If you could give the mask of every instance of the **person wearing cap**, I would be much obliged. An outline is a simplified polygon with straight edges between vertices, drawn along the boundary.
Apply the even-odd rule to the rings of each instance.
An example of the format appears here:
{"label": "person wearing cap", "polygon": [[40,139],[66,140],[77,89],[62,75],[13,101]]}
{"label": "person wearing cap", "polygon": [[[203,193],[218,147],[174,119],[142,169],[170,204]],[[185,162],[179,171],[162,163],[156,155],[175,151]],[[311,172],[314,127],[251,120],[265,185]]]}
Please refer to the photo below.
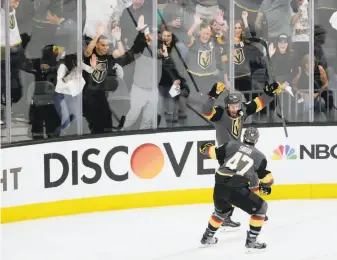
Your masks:
{"label": "person wearing cap", "polygon": [[269,48],[269,52],[275,75],[277,81],[282,82],[289,82],[292,80],[295,69],[294,60],[294,53],[291,47],[291,42],[289,42],[289,37],[285,34],[281,34],[278,38],[276,44],[270,42]]}

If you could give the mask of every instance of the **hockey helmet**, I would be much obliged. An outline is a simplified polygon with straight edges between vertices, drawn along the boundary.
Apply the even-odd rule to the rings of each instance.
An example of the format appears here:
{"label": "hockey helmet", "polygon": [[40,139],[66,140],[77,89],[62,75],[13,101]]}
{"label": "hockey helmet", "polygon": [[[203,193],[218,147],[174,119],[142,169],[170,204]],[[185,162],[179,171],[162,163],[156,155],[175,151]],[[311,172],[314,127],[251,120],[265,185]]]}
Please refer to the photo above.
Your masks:
{"label": "hockey helmet", "polygon": [[244,142],[252,144],[256,144],[258,142],[259,136],[259,132],[257,128],[253,127],[248,127],[245,132],[243,138]]}
{"label": "hockey helmet", "polygon": [[238,95],[236,94],[228,94],[228,95],[225,99],[225,103],[226,105],[233,104],[238,104],[240,103],[240,99]]}

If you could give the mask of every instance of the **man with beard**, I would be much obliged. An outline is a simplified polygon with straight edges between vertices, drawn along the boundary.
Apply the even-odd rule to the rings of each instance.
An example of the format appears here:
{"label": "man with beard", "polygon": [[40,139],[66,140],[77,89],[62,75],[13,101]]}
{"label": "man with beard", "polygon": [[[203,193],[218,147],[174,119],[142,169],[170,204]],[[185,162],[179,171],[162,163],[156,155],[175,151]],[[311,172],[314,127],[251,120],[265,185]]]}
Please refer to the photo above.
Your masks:
{"label": "man with beard", "polygon": [[[251,115],[260,111],[273,100],[275,94],[280,94],[283,88],[279,83],[275,82],[266,85],[264,89],[264,93],[260,96],[251,101],[246,103],[242,103],[236,94],[229,94],[225,100],[225,107],[221,106],[215,106],[215,101],[225,89],[225,85],[221,82],[219,82],[214,84],[208,94],[208,98],[202,109],[202,114],[215,125],[217,145],[216,150],[217,154],[223,154],[223,152],[230,140],[240,140],[244,121]],[[230,220],[234,210],[234,206],[230,213],[221,226],[239,227],[240,223]],[[255,186],[258,187],[258,179],[255,184],[250,183],[250,189],[254,191]],[[220,165],[224,163],[224,158],[219,155],[217,158]]]}

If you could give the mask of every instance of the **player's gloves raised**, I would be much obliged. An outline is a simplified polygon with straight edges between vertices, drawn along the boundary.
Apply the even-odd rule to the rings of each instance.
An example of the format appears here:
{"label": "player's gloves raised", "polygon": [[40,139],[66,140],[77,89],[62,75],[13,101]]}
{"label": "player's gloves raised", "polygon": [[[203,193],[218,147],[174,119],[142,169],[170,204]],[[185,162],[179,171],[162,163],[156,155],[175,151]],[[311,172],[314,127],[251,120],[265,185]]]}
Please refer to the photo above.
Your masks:
{"label": "player's gloves raised", "polygon": [[272,188],[271,187],[269,184],[265,184],[260,182],[259,187],[260,192],[264,195],[270,195],[271,193]]}
{"label": "player's gloves raised", "polygon": [[218,82],[214,84],[211,89],[208,93],[209,96],[213,98],[217,99],[221,93],[225,90],[226,87],[224,83],[220,82]]}
{"label": "player's gloves raised", "polygon": [[200,150],[199,148],[200,153],[207,155],[208,153],[208,149],[213,146],[215,145],[211,143],[205,143],[201,145]]}
{"label": "player's gloves raised", "polygon": [[277,82],[272,82],[274,83],[268,84],[269,85],[265,86],[264,91],[267,95],[272,96],[275,94],[279,94],[281,93],[283,88],[282,84],[281,84]]}

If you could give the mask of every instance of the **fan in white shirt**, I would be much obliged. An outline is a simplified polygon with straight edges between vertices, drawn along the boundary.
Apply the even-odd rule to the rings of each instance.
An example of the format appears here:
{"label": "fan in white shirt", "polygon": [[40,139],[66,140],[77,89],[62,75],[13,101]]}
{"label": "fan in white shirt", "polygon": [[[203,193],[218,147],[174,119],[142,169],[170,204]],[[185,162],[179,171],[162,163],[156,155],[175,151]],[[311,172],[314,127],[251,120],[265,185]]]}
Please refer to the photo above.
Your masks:
{"label": "fan in white shirt", "polygon": [[[76,54],[68,55],[63,54],[61,58],[62,62],[59,67],[57,73],[57,84],[55,89],[56,95],[56,100],[55,105],[61,119],[61,125],[57,131],[63,132],[64,129],[69,127],[70,123],[76,119],[76,115],[79,116],[79,103],[78,99],[79,95],[82,91],[85,84],[86,83],[82,75],[82,71],[78,71],[78,66],[77,58]],[[96,69],[97,63],[97,58],[95,54],[92,54],[90,61],[90,66],[86,64],[82,61],[80,64],[80,68],[90,74]],[[114,69],[116,69],[116,74],[118,78],[123,78],[123,71],[122,67],[115,63]]]}
{"label": "fan in white shirt", "polygon": [[93,72],[96,66],[96,57],[94,56],[91,58],[90,63],[91,66],[86,65],[83,61],[78,63],[76,54],[66,55],[64,53],[61,58],[62,60],[57,72],[57,84],[55,90],[56,93],[55,98],[55,107],[59,115],[61,120],[61,124],[56,131],[63,135],[64,135],[64,130],[69,127],[71,122],[79,116],[79,105],[80,103],[78,99],[79,95],[82,91],[85,84],[85,81],[82,76],[82,71],[78,71],[78,66],[89,73]]}
{"label": "fan in white shirt", "polygon": [[[17,8],[19,4],[19,0],[11,0],[10,6],[9,19],[9,26],[8,31],[9,35],[8,35],[10,42],[10,46],[17,46],[21,44],[21,38],[17,22],[16,16],[16,12],[15,8]],[[0,13],[1,11],[1,28],[0,39],[1,47],[7,46],[6,45],[6,30],[5,25],[6,27],[5,18],[5,12],[4,8],[1,8]]]}

